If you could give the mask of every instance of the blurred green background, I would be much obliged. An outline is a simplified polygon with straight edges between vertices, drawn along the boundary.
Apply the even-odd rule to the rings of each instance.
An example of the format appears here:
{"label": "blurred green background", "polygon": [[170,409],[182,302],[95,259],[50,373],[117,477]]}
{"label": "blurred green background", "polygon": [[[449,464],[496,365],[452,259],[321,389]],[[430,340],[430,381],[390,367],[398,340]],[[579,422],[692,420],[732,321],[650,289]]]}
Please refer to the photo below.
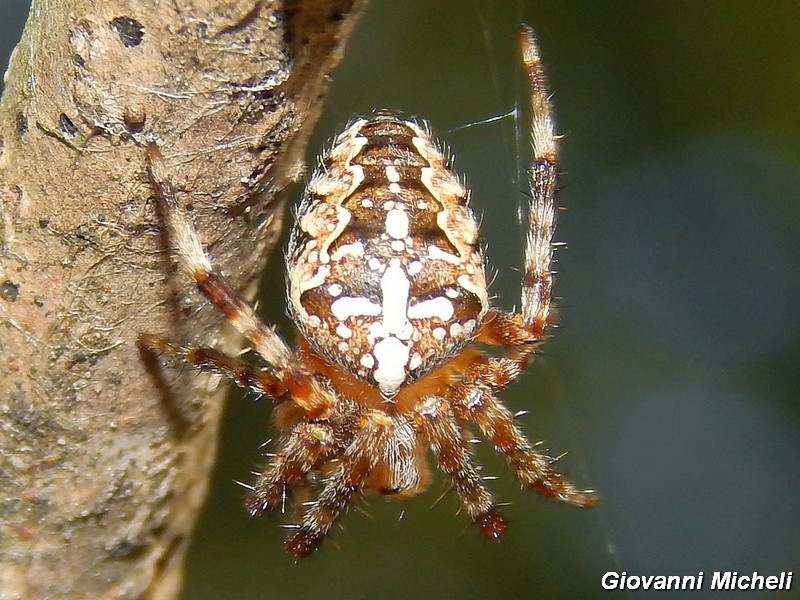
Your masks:
{"label": "blurred green background", "polygon": [[[516,176],[526,159],[527,141],[518,138],[514,119],[463,127],[512,110],[523,97],[515,44],[516,25],[525,20],[537,29],[551,84],[564,146],[559,238],[569,246],[557,252],[560,327],[528,374],[502,397],[514,409],[531,411],[523,420],[526,430],[555,454],[570,451],[559,465],[579,484],[596,488],[604,503],[592,512],[563,507],[522,491],[486,443],[476,449],[486,473],[500,477],[492,485],[513,523],[501,543],[485,542],[468,526],[451,494],[435,503],[447,485],[440,477],[425,495],[404,503],[369,498],[365,514],[352,510],[316,556],[296,564],[282,549],[283,532],[272,519],[250,520],[242,507],[242,491],[233,480],[251,481],[250,469],[263,463],[259,446],[269,436],[270,402],[232,397],[223,428],[220,459],[189,559],[185,599],[354,598],[615,598],[710,597],[714,592],[605,592],[599,583],[604,572],[693,575],[721,570],[775,574],[795,568],[795,589],[779,597],[800,598],[800,256],[800,4],[793,2],[601,2],[374,0],[352,37],[310,148],[313,156],[351,117],[380,106],[427,118],[456,155],[455,169],[466,174],[497,275],[493,289],[501,308],[517,305],[522,248],[517,214],[523,187]],[[277,260],[265,277],[264,314],[290,336],[283,309],[281,264]],[[24,21],[27,1],[2,0],[3,54],[8,55]],[[766,598],[770,592],[725,592],[714,597]]]}

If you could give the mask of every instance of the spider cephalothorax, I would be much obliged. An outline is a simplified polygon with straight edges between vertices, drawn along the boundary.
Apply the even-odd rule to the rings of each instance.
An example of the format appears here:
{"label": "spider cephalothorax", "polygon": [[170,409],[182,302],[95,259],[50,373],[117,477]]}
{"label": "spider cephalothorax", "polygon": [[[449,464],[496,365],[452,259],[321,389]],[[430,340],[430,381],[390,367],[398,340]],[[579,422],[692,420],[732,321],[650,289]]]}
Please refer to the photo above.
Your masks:
{"label": "spider cephalothorax", "polygon": [[[428,484],[427,453],[450,478],[466,513],[487,537],[497,538],[507,527],[472,460],[464,429],[471,423],[504,455],[520,480],[543,495],[582,507],[597,503],[593,492],[578,490],[551,467],[553,459],[535,450],[518,428],[513,415],[495,396],[520,375],[544,336],[550,313],[552,242],[558,147],[533,31],[524,27],[519,38],[531,96],[533,162],[529,174],[531,188],[520,313],[509,313],[490,309],[477,225],[468,206],[468,195],[424,125],[387,113],[356,119],[338,136],[311,179],[297,214],[287,254],[288,311],[299,329],[298,347],[295,353],[213,269],[190,222],[179,208],[158,148],[150,146],[151,171],[178,251],[201,292],[222,311],[268,365],[260,369],[207,348],[185,348],[151,335],[142,336],[143,346],[178,356],[202,369],[228,374],[242,386],[280,401],[275,420],[282,436],[269,464],[252,487],[247,506],[254,515],[283,509],[295,489],[315,473],[322,476],[318,497],[306,505],[302,519],[287,544],[288,551],[303,557],[315,549],[354,496],[368,489],[401,496],[415,495]],[[480,346],[497,346],[504,350],[496,357],[483,353]]]}

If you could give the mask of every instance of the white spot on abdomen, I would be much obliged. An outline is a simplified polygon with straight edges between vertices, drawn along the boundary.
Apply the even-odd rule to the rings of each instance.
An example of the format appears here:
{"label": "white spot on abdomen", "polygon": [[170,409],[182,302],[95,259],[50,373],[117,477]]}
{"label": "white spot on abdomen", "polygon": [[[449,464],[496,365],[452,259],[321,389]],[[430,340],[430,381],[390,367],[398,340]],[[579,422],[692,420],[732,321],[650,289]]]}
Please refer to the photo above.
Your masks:
{"label": "white spot on abdomen", "polygon": [[396,264],[400,261],[393,260],[387,268],[381,279],[382,303],[381,311],[383,318],[383,325],[387,333],[395,335],[403,339],[408,339],[412,333],[412,329],[407,317],[407,312],[409,297],[410,283],[403,269]]}
{"label": "white spot on abdomen", "polygon": [[364,247],[363,242],[358,241],[351,243],[338,246],[331,255],[331,257],[334,261],[338,261],[345,256],[351,256],[359,258],[364,256]]}
{"label": "white spot on abdomen", "polygon": [[374,373],[374,378],[384,396],[391,397],[395,395],[400,387],[406,381],[406,368],[409,358],[409,348],[401,341],[394,337],[388,337],[378,342],[373,349],[373,353],[378,365]]}
{"label": "white spot on abdomen", "polygon": [[428,245],[429,258],[435,260],[442,260],[452,264],[456,264],[457,265],[461,264],[461,259],[457,256],[450,253],[446,252],[437,246],[432,244]]}
{"label": "white spot on abdomen", "polygon": [[440,296],[412,304],[408,309],[408,318],[412,319],[433,318],[438,318],[444,321],[448,321],[452,316],[454,312],[453,304],[449,299]]}
{"label": "white spot on abdomen", "polygon": [[298,286],[298,292],[301,293],[319,286],[326,282],[331,270],[330,265],[322,265],[315,269],[312,276],[300,281]]}
{"label": "white spot on abdomen", "polygon": [[392,209],[386,214],[385,223],[385,230],[390,237],[397,239],[402,239],[408,236],[409,228],[409,221],[407,213],[405,211],[397,209]]}
{"label": "white spot on abdomen", "polygon": [[340,297],[331,304],[331,311],[338,321],[344,322],[348,318],[354,316],[376,316],[381,314],[381,306],[364,297]]}

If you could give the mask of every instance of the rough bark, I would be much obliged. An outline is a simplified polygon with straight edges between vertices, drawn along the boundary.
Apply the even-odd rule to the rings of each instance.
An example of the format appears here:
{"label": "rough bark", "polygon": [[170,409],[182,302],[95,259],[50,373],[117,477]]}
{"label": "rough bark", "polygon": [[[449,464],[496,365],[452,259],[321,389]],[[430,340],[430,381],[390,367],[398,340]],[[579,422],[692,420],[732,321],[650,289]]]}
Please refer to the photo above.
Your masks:
{"label": "rough bark", "polygon": [[217,423],[226,388],[213,378],[161,368],[137,350],[136,340],[141,331],[230,350],[240,342],[225,333],[220,317],[201,300],[170,254],[147,175],[144,144],[155,139],[163,149],[185,208],[190,211],[215,264],[241,289],[251,294],[280,228],[285,188],[300,175],[302,154],[333,67],[364,0],[189,0],[183,3],[148,0],[36,0],[22,39],[12,58],[0,107],[0,598],[170,598],[179,590],[181,558],[206,489],[206,477],[215,453]]}

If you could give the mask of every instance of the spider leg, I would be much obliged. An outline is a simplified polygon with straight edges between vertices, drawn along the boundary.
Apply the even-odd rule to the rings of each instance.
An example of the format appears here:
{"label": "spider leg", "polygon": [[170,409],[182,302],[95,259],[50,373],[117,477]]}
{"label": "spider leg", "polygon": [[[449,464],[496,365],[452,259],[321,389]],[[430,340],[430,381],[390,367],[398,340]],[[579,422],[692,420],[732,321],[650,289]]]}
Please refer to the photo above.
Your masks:
{"label": "spider leg", "polygon": [[231,323],[269,363],[279,368],[287,367],[291,359],[291,354],[287,345],[275,331],[265,325],[250,307],[212,266],[208,257],[203,248],[195,229],[178,204],[173,186],[167,175],[165,161],[159,149],[154,143],[147,148],[151,175],[157,189],[159,198],[165,208],[164,214],[172,239],[176,244],[185,267],[195,280],[199,291],[227,317]]}
{"label": "spider leg", "polygon": [[285,341],[271,328],[265,325],[253,309],[212,266],[195,229],[178,204],[173,187],[167,175],[166,165],[158,146],[150,143],[148,150],[151,176],[157,190],[157,194],[164,208],[164,214],[171,237],[176,244],[184,266],[194,279],[200,292],[221,311],[234,327],[275,371],[275,376],[284,384],[294,400],[305,409],[311,417],[331,412],[334,397],[308,374],[292,366],[292,355]]}
{"label": "spider leg", "polygon": [[201,370],[225,375],[232,379],[242,388],[277,399],[281,399],[287,395],[287,390],[281,379],[266,371],[257,368],[241,360],[230,357],[223,353],[212,348],[204,347],[191,348],[179,345],[154,335],[148,334],[142,334],[139,338],[139,344],[146,349],[158,354],[165,353],[175,358],[180,359]]}
{"label": "spider leg", "polygon": [[498,539],[506,530],[506,521],[497,509],[494,500],[472,462],[462,431],[446,401],[441,398],[431,396],[423,400],[415,411],[414,419],[419,429],[424,432],[428,439],[429,445],[441,469],[452,478],[455,489],[467,514],[476,524],[485,538]]}
{"label": "spider leg", "polygon": [[554,197],[557,185],[559,136],[555,132],[547,86],[533,29],[523,26],[520,32],[520,45],[529,87],[531,117],[530,136],[533,154],[533,162],[528,172],[531,193],[528,206],[528,228],[526,236],[524,273],[522,281],[520,314],[492,311],[486,315],[477,339],[478,343],[504,346],[507,352],[500,358],[484,357],[475,360],[453,391],[452,397],[459,417],[476,423],[483,433],[505,457],[521,481],[544,496],[556,498],[566,503],[586,507],[595,505],[599,500],[591,490],[581,491],[551,467],[555,459],[536,451],[514,422],[514,416],[494,396],[518,377],[543,339],[551,317],[553,236],[555,224],[555,210]]}
{"label": "spider leg", "polygon": [[476,423],[483,433],[506,458],[521,481],[541,494],[571,504],[586,507],[595,505],[599,500],[591,490],[579,490],[551,467],[554,459],[536,451],[514,422],[513,414],[497,400],[493,393],[501,390],[518,377],[543,338],[551,317],[553,236],[555,225],[555,209],[554,196],[557,188],[559,136],[555,132],[546,76],[542,67],[535,34],[531,28],[524,26],[520,29],[519,43],[529,88],[531,119],[529,135],[534,159],[528,173],[531,194],[529,198],[524,271],[522,281],[520,314],[493,312],[486,316],[478,342],[507,346],[506,356],[499,358],[486,358],[473,364],[464,380],[456,386],[453,395],[462,413],[461,417]]}
{"label": "spider leg", "polygon": [[331,527],[347,507],[352,496],[362,489],[367,479],[382,457],[392,428],[392,420],[379,410],[360,414],[357,430],[350,444],[338,460],[338,464],[333,475],[327,480],[319,496],[309,507],[303,517],[302,524],[287,542],[287,551],[299,557],[307,556],[316,549]]}
{"label": "spider leg", "polygon": [[559,136],[555,132],[546,77],[543,70],[535,35],[531,28],[524,25],[520,31],[520,43],[523,65],[528,79],[531,116],[529,135],[533,153],[533,162],[527,173],[531,192],[528,205],[528,228],[526,240],[524,272],[522,282],[521,311],[525,327],[538,339],[542,338],[550,316],[552,289],[552,275],[551,268],[553,249],[552,241],[555,225],[555,209],[554,196],[557,188]]}
{"label": "spider leg", "polygon": [[550,466],[557,460],[535,450],[522,432],[514,423],[514,415],[498,401],[488,388],[474,383],[462,382],[455,387],[453,394],[459,417],[477,424],[483,434],[506,459],[515,472],[520,481],[542,495],[581,507],[590,507],[598,504],[598,499],[592,490],[580,490]]}
{"label": "spider leg", "polygon": [[291,360],[291,353],[288,347],[278,334],[264,324],[249,304],[243,300],[221,275],[214,270],[194,228],[178,204],[173,187],[166,174],[166,166],[161,152],[155,144],[148,146],[148,156],[150,160],[150,172],[165,210],[164,214],[173,241],[177,244],[180,255],[187,270],[197,282],[197,289],[225,315],[231,323],[266,361],[278,368],[286,368]]}
{"label": "spider leg", "polygon": [[546,79],[541,63],[535,35],[531,28],[523,26],[520,32],[520,46],[529,89],[531,120],[529,135],[533,153],[533,161],[528,171],[530,194],[527,209],[527,226],[523,275],[521,285],[521,309],[519,314],[491,311],[486,315],[477,341],[481,343],[508,346],[507,356],[494,361],[497,374],[503,371],[508,374],[508,380],[499,377],[495,391],[502,389],[511,381],[517,377],[530,360],[537,346],[543,339],[552,316],[552,275],[553,237],[555,226],[555,208],[554,197],[557,187],[559,137],[555,132]]}
{"label": "spider leg", "polygon": [[[247,509],[254,515],[262,515],[277,509],[283,511],[292,487],[300,481],[322,461],[331,455],[334,447],[334,433],[330,424],[323,422],[308,423],[304,421],[296,424],[282,442],[279,451],[273,458],[265,471],[260,474],[246,502]],[[227,375],[243,388],[279,399],[287,395],[287,390],[280,379],[269,373],[210,348],[187,348],[150,334],[142,334],[138,343],[147,350],[160,354],[165,353],[182,360],[202,370]]]}
{"label": "spider leg", "polygon": [[521,288],[521,306],[519,314],[490,311],[484,319],[477,342],[509,347],[506,356],[492,361],[496,382],[492,389],[497,392],[516,378],[531,359],[536,347],[543,341],[547,327],[552,319],[552,260],[554,247],[552,240],[555,228],[555,193],[557,189],[559,136],[555,131],[546,77],[541,62],[535,35],[531,28],[522,26],[519,39],[523,65],[527,76],[531,118],[529,137],[533,154],[533,161],[527,173],[530,190],[527,212],[527,225],[524,266]]}
{"label": "spider leg", "polygon": [[246,501],[246,506],[252,515],[262,515],[277,509],[284,510],[286,502],[293,486],[298,483],[321,463],[332,455],[335,449],[335,440],[333,428],[330,424],[322,422],[299,422],[282,441],[278,451],[264,471],[258,477],[251,493]]}

